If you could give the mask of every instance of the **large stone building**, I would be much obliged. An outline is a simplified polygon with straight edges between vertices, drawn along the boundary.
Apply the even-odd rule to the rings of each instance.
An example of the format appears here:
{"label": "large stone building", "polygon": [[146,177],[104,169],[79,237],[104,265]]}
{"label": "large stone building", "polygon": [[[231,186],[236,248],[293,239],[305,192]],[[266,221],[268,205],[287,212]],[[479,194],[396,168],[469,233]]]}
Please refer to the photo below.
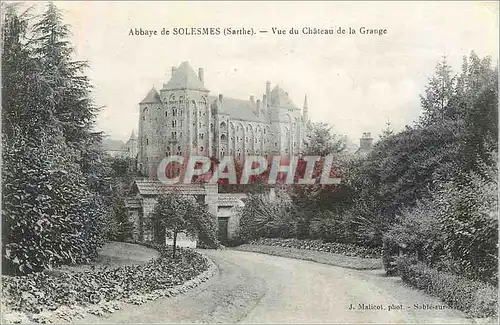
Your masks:
{"label": "large stone building", "polygon": [[169,81],[158,91],[153,87],[139,104],[140,112],[138,144],[138,169],[146,176],[155,177],[157,164],[167,155],[200,155],[220,158],[229,155],[242,158],[246,155],[265,155],[272,154],[289,155],[298,154],[302,149],[305,132],[305,123],[308,118],[307,100],[305,97],[303,109],[296,106],[291,100],[287,92],[275,85],[272,89],[269,80],[265,86],[265,92],[260,100],[251,95],[247,100],[229,98],[221,94],[212,96],[205,85],[203,68],[196,74],[188,62],[183,62],[178,68],[174,67]]}

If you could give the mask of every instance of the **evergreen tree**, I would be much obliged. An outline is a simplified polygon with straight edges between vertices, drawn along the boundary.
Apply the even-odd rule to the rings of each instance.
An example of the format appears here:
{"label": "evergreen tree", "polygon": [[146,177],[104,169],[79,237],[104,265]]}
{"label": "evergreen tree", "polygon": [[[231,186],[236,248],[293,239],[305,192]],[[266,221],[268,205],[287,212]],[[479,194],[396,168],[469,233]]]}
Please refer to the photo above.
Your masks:
{"label": "evergreen tree", "polygon": [[35,52],[44,69],[44,75],[53,91],[52,98],[55,108],[56,117],[61,126],[67,142],[81,151],[85,151],[88,139],[91,135],[90,131],[94,123],[94,119],[99,109],[93,103],[90,97],[91,86],[88,77],[82,73],[88,66],[86,62],[73,60],[74,51],[69,40],[70,31],[68,25],[64,24],[61,11],[51,1],[39,22],[34,25],[35,45]]}
{"label": "evergreen tree", "polygon": [[394,134],[394,132],[392,128],[391,123],[389,120],[387,123],[386,121],[386,128],[382,130],[382,133],[380,137],[382,139],[386,138]]}
{"label": "evergreen tree", "polygon": [[431,125],[438,122],[443,119],[449,119],[456,118],[458,113],[456,107],[453,105],[449,105],[454,95],[454,89],[456,82],[456,77],[453,75],[451,66],[448,64],[445,55],[440,63],[437,64],[434,76],[429,79],[429,82],[425,89],[425,94],[421,96],[421,105],[423,109],[423,113],[420,119],[420,124],[423,126]]}
{"label": "evergreen tree", "polygon": [[[64,47],[60,46],[56,33],[66,30],[54,24],[44,30],[52,29],[50,38],[30,37],[40,35],[43,21],[53,13],[55,7],[51,4],[34,31],[31,22],[35,19],[26,13],[18,14],[16,5],[7,5],[5,12],[4,46],[2,54],[2,127],[3,160],[2,171],[2,209],[3,221],[2,230],[4,266],[10,270],[25,273],[42,269],[50,265],[77,263],[85,262],[96,256],[97,248],[102,244],[101,223],[106,201],[99,189],[105,189],[106,171],[100,164],[99,137],[75,137],[78,141],[68,140],[70,135],[81,134],[77,130],[84,130],[85,118],[79,120],[82,115],[72,118],[66,117],[78,111],[78,105],[89,102],[85,87],[85,77],[76,77],[64,72]],[[84,161],[83,157],[93,157]],[[75,102],[69,101],[72,95]],[[84,145],[67,145],[77,143]],[[96,174],[96,166],[100,168]]]}

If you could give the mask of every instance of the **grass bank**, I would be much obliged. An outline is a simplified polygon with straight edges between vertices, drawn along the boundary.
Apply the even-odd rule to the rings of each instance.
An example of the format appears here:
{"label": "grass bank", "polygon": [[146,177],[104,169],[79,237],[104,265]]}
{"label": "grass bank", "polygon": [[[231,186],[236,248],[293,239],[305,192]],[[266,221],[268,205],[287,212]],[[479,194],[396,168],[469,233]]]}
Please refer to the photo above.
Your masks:
{"label": "grass bank", "polygon": [[382,262],[380,258],[365,258],[353,256],[346,256],[341,254],[290,247],[250,244],[244,244],[233,248],[236,250],[262,253],[277,256],[313,261],[324,264],[359,270],[371,270],[383,268]]}

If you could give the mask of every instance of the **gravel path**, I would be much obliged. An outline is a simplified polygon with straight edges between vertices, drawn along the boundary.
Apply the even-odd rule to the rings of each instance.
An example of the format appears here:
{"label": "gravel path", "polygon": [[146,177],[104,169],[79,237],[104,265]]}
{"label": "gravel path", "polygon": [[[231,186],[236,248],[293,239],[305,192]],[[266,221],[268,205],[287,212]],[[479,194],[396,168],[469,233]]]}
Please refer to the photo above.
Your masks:
{"label": "gravel path", "polygon": [[[213,259],[219,269],[218,273],[210,280],[182,296],[162,299],[139,306],[130,305],[122,310],[104,317],[88,316],[77,323],[257,323],[462,323],[471,323],[472,319],[466,319],[461,312],[448,309],[415,309],[414,303],[421,307],[425,304],[432,306],[443,306],[438,300],[405,286],[396,278],[386,278],[381,271],[358,271],[306,261],[248,252],[229,250],[202,251]],[[382,309],[359,309],[361,304]],[[393,308],[389,310],[391,303]]]}

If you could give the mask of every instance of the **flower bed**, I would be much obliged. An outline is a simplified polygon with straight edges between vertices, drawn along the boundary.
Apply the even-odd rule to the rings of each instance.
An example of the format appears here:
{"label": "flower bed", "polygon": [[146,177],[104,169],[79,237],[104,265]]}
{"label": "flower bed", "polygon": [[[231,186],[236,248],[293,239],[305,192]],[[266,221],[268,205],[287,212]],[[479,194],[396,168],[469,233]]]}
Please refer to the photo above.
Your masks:
{"label": "flower bed", "polygon": [[36,322],[50,322],[50,315],[54,314],[58,317],[64,319],[82,316],[84,312],[100,315],[120,308],[120,302],[139,304],[165,296],[172,296],[194,286],[210,276],[206,271],[213,271],[214,266],[207,258],[189,249],[178,248],[178,255],[175,260],[171,259],[172,247],[149,245],[159,250],[160,254],[159,258],[142,265],[126,266],[115,268],[71,273],[63,272],[46,272],[36,273],[25,276],[3,278],[3,304],[15,313],[19,313],[13,322],[21,320],[22,312]]}
{"label": "flower bed", "polygon": [[264,238],[260,238],[252,241],[248,244],[256,245],[276,246],[310,250],[340,254],[348,256],[367,258],[379,258],[381,255],[381,249],[371,248],[350,244],[346,244],[331,242],[326,242],[321,240],[301,239]]}
{"label": "flower bed", "polygon": [[403,281],[430,294],[438,297],[449,306],[463,311],[473,317],[495,317],[498,313],[497,304],[498,292],[498,288],[488,284],[468,279],[458,275],[442,272],[429,267],[424,264],[407,257],[402,257],[397,259],[397,263],[399,272]]}

